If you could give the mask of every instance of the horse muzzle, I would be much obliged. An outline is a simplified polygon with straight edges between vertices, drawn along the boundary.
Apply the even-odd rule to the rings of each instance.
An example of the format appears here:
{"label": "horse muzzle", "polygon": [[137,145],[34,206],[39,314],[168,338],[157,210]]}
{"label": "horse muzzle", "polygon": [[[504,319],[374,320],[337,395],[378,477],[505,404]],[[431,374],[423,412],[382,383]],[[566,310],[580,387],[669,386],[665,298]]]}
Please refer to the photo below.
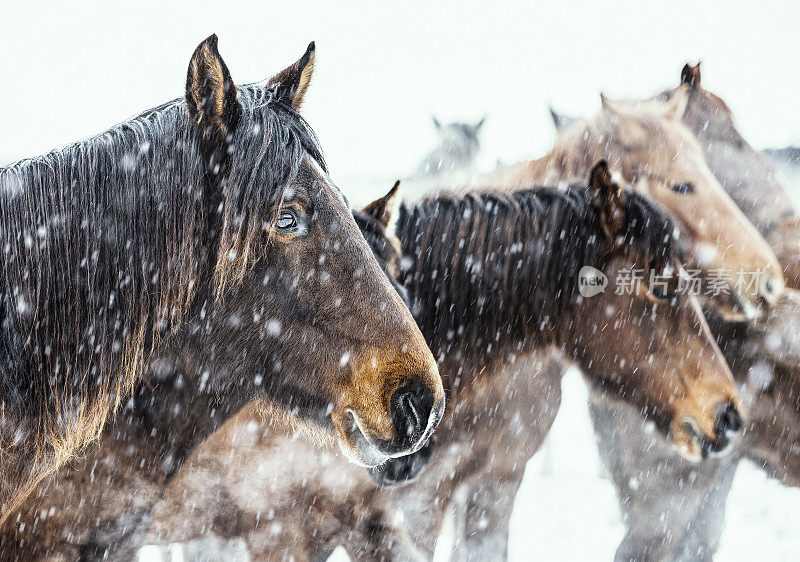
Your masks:
{"label": "horse muzzle", "polygon": [[690,416],[685,416],[676,421],[677,426],[670,433],[670,437],[673,447],[685,458],[695,463],[711,457],[721,457],[726,455],[730,450],[736,436],[743,427],[743,419],[736,405],[730,402],[721,404],[717,409],[712,423],[713,431],[704,431],[700,428],[708,425],[708,420],[698,420]]}
{"label": "horse muzzle", "polygon": [[427,443],[443,415],[445,402],[443,398],[436,399],[432,391],[422,384],[411,383],[396,390],[390,399],[390,413],[395,429],[395,436],[390,439],[377,438],[364,428],[357,413],[351,409],[346,410],[343,422],[339,424],[340,446],[350,461],[366,467],[374,467],[382,464],[390,459],[413,454]]}

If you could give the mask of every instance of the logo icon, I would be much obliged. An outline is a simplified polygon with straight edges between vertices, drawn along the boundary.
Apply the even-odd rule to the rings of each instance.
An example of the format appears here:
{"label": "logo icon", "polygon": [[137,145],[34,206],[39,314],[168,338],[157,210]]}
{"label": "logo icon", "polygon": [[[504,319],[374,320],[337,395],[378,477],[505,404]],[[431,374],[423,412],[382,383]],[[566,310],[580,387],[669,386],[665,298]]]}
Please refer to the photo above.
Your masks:
{"label": "logo icon", "polygon": [[608,277],[600,270],[591,266],[583,266],[579,272],[579,293],[584,297],[588,298],[604,292],[608,284]]}

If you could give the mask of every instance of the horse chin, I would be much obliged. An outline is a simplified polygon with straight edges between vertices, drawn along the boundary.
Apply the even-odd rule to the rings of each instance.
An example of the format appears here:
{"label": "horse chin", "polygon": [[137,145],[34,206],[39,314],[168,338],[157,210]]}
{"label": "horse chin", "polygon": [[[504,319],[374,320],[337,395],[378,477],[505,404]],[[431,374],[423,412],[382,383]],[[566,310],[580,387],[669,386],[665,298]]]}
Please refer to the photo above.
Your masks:
{"label": "horse chin", "polygon": [[691,462],[698,463],[708,458],[720,458],[726,456],[730,451],[734,442],[735,432],[731,431],[716,439],[711,439],[700,430],[699,425],[695,419],[687,416],[680,421],[678,429],[673,429],[670,433],[670,440],[673,447],[682,457]]}
{"label": "horse chin", "polygon": [[345,415],[345,423],[341,424],[335,424],[337,427],[338,440],[340,448],[349,461],[357,465],[369,468],[378,466],[386,462],[390,457],[377,449],[366,436],[359,425],[357,417],[352,412],[348,410]]}
{"label": "horse chin", "polygon": [[435,440],[432,436],[415,452],[409,455],[391,458],[384,463],[376,467],[368,468],[368,473],[376,485],[383,487],[387,487],[410,483],[414,481],[427,464],[430,459]]}

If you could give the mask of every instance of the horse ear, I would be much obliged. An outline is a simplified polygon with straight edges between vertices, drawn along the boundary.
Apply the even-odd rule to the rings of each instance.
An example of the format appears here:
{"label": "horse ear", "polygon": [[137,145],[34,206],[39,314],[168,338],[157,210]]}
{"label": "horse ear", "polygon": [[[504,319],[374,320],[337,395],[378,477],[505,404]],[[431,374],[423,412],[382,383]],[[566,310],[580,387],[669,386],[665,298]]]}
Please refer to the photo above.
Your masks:
{"label": "horse ear", "polygon": [[622,108],[615,102],[609,99],[605,94],[601,92],[600,94],[601,102],[602,109],[613,114],[618,114],[622,113]]}
{"label": "horse ear", "polygon": [[371,216],[381,223],[387,230],[392,230],[390,227],[394,225],[400,201],[399,192],[400,181],[398,179],[386,195],[370,203],[361,210]]}
{"label": "horse ear", "polygon": [[486,115],[483,115],[480,120],[472,126],[472,128],[476,133],[481,129],[484,124],[486,120]]}
{"label": "horse ear", "polygon": [[276,96],[277,101],[281,101],[290,105],[299,111],[310,83],[313,73],[315,61],[315,44],[312,40],[302,57],[296,62],[277,74],[268,81],[269,85],[275,88]]}
{"label": "horse ear", "polygon": [[442,127],[441,124],[438,119],[434,116],[432,116],[432,121],[434,125],[434,126],[437,130],[441,130]]}
{"label": "horse ear", "polygon": [[696,65],[692,66],[687,63],[684,66],[681,73],[681,84],[687,84],[690,89],[699,89],[701,85],[700,61]]}
{"label": "horse ear", "polygon": [[204,138],[215,136],[224,136],[234,127],[238,115],[239,107],[236,97],[236,87],[232,81],[227,67],[219,54],[217,45],[218,41],[215,33],[202,42],[193,53],[188,70],[186,84],[185,100],[190,117],[198,126]]}
{"label": "horse ear", "polygon": [[589,181],[589,191],[593,199],[595,212],[603,230],[610,240],[615,240],[623,231],[625,227],[624,194],[623,189],[612,177],[605,160],[601,160],[591,169]]}
{"label": "horse ear", "polygon": [[[560,114],[551,106],[549,106],[549,111],[555,127],[558,132],[568,127],[574,123],[577,119]],[[601,97],[601,101],[605,97]]]}

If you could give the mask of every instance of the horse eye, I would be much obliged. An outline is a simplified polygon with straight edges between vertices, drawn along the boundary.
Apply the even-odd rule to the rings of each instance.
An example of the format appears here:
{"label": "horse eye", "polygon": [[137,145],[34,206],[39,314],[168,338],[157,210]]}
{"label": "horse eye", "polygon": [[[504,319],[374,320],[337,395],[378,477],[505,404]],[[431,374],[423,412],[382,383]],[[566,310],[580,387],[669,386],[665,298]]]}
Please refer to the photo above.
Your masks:
{"label": "horse eye", "polygon": [[692,184],[688,182],[683,182],[685,183],[673,184],[671,185],[671,189],[677,193],[681,194],[694,193],[694,188]]}
{"label": "horse eye", "polygon": [[283,232],[289,232],[295,230],[298,225],[296,214],[291,210],[286,209],[281,211],[275,223],[276,230]]}
{"label": "horse eye", "polygon": [[666,290],[660,287],[656,287],[651,289],[651,293],[653,297],[660,301],[666,302],[671,301],[676,298],[677,294],[674,292]]}

